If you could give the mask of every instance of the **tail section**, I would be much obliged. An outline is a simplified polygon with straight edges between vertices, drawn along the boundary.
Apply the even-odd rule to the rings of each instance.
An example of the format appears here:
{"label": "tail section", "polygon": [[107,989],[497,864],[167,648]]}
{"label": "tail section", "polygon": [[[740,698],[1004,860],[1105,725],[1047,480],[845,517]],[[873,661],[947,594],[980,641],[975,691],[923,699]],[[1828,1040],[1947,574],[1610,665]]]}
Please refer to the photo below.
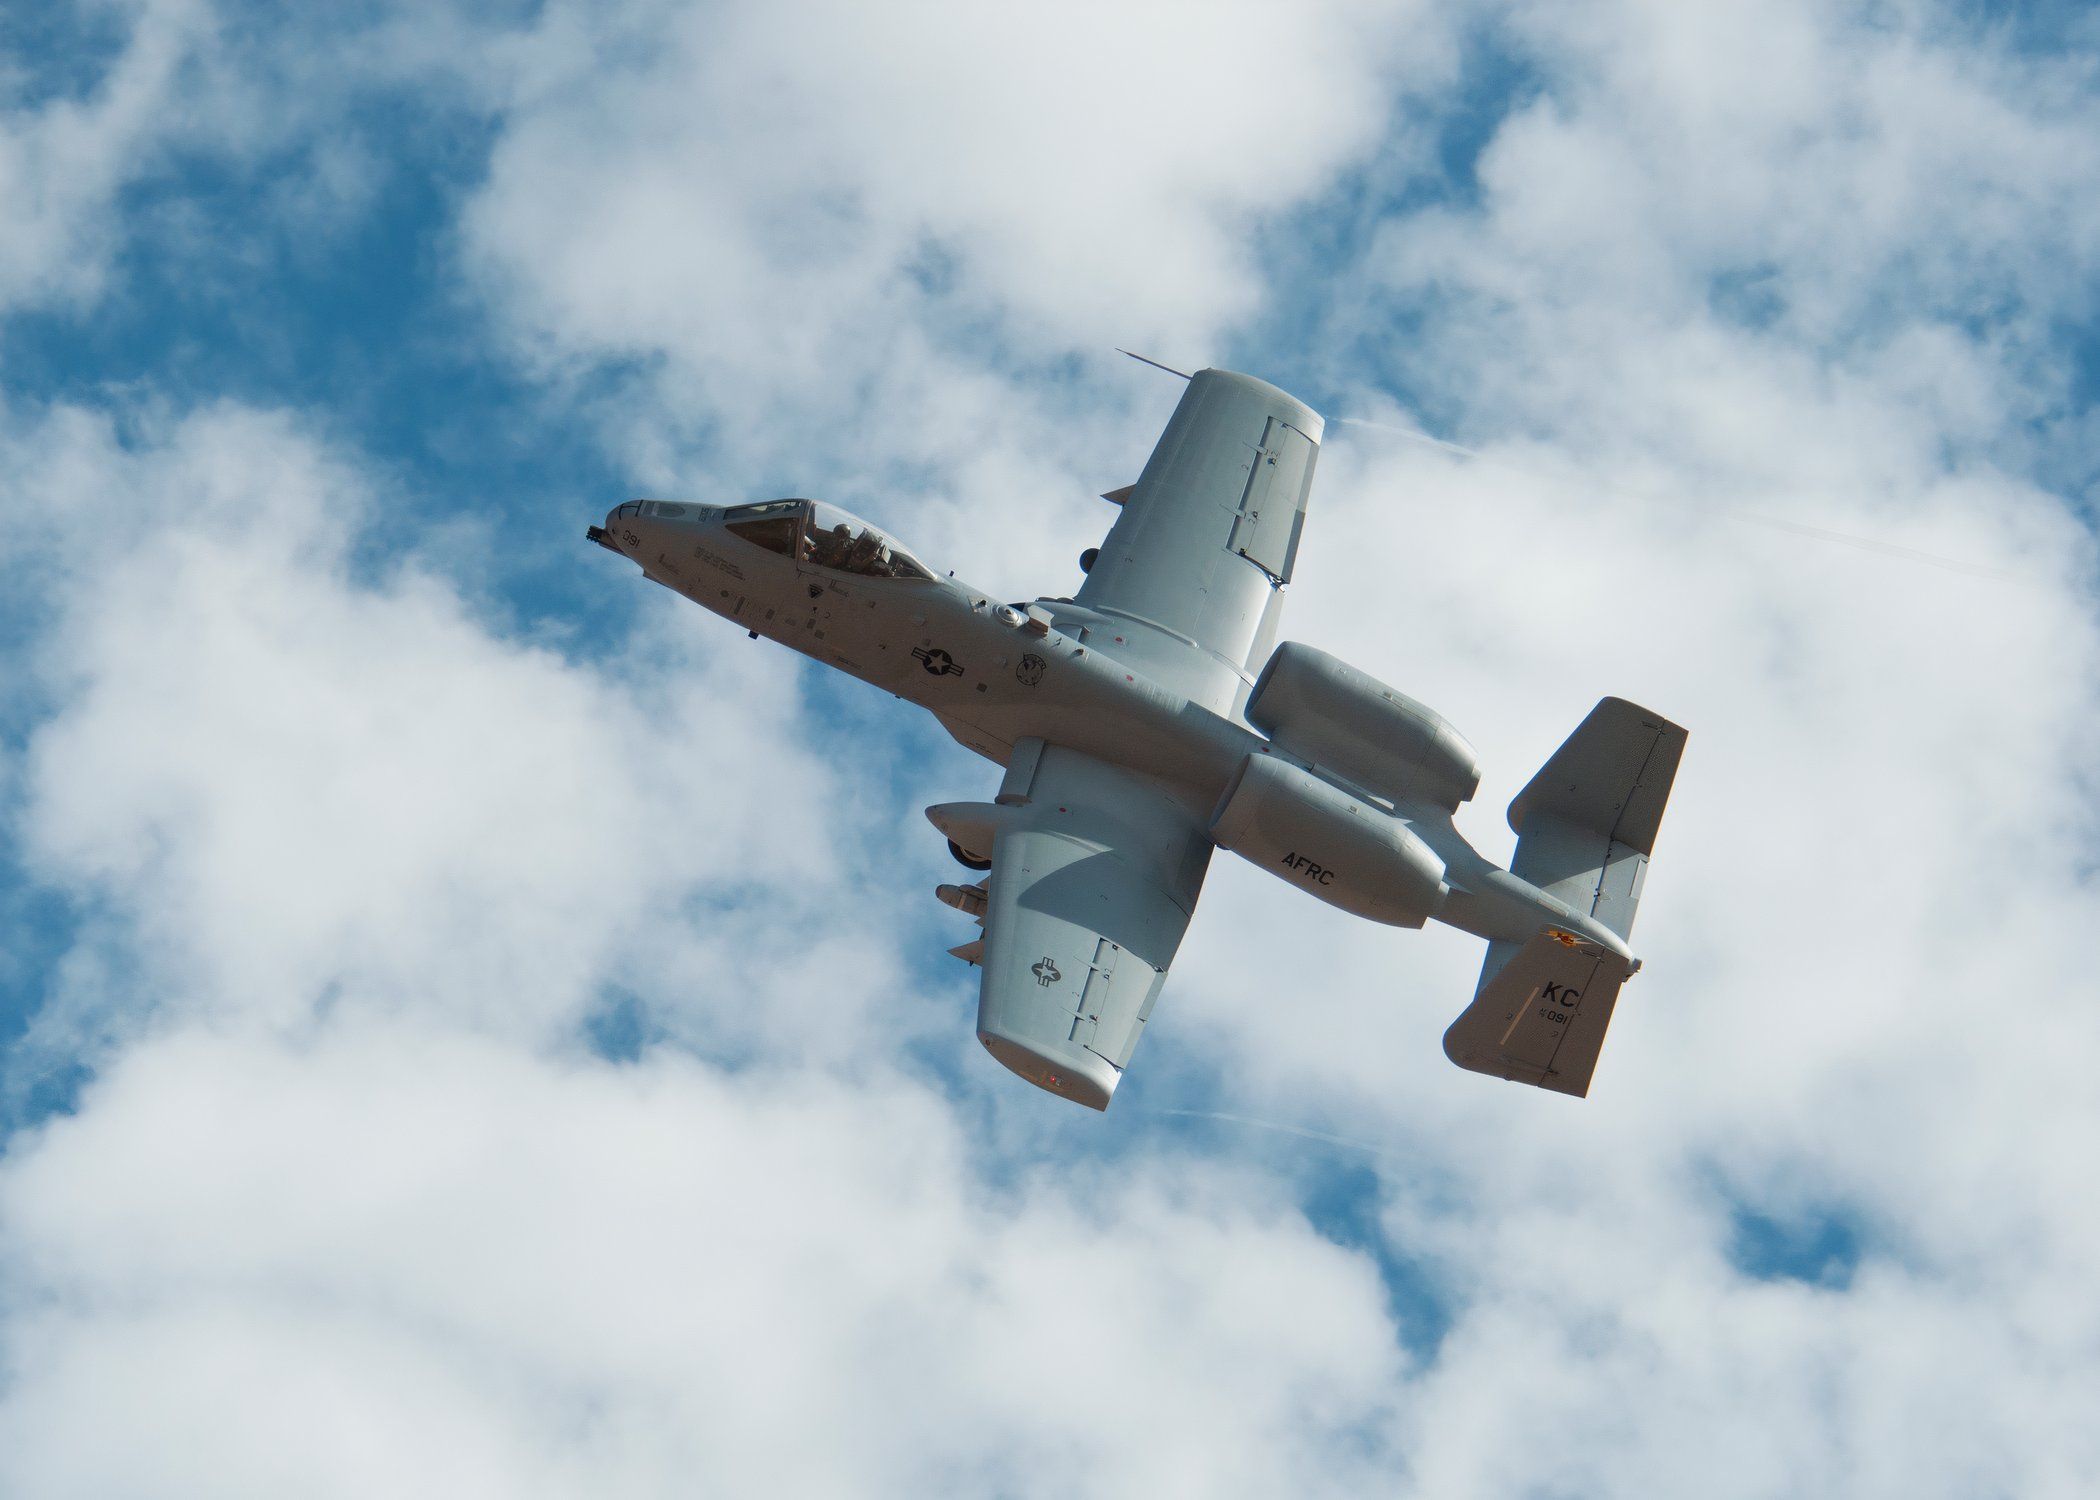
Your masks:
{"label": "tail section", "polygon": [[1680,726],[1622,699],[1605,698],[1593,710],[1509,805],[1509,826],[1520,836],[1511,872],[1626,938],[1630,935],[1646,869],[1688,734]]}
{"label": "tail section", "polygon": [[1619,954],[1556,929],[1539,932],[1481,986],[1473,1002],[1445,1033],[1443,1046],[1449,1058],[1463,1068],[1576,1096],[1586,1096],[1619,989],[1633,966]]}
{"label": "tail section", "polygon": [[[1509,805],[1509,824],[1520,837],[1510,872],[1623,939],[1630,937],[1649,859],[1687,737],[1685,729],[1624,699],[1604,698]],[[1598,943],[1549,927],[1524,942],[1492,941],[1473,1003],[1445,1034],[1446,1054],[1462,1067],[1579,1096],[1586,1094],[1620,985],[1639,966]]]}

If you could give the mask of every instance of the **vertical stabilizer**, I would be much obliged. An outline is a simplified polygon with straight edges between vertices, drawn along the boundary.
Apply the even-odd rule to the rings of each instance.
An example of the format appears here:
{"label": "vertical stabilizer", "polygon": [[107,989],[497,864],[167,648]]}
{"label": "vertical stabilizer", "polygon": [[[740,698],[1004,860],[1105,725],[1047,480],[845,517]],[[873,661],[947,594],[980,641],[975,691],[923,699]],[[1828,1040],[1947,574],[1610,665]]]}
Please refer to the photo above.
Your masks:
{"label": "vertical stabilizer", "polygon": [[1687,737],[1685,729],[1624,699],[1605,698],[1593,710],[1510,804],[1509,824],[1519,836],[1512,872],[1625,938],[1630,935],[1646,869]]}
{"label": "vertical stabilizer", "polygon": [[[1685,729],[1624,699],[1603,699],[1510,804],[1509,823],[1519,838],[1511,872],[1576,911],[1586,913],[1622,940],[1630,937],[1647,865],[1687,738]],[[1445,1035],[1446,1054],[1462,1067],[1568,1094],[1586,1094],[1621,985],[1637,966],[1622,955],[1572,933],[1545,926],[1527,942],[1492,941],[1472,1003]]]}
{"label": "vertical stabilizer", "polygon": [[1484,981],[1471,1005],[1444,1034],[1446,1056],[1463,1068],[1558,1092],[1586,1096],[1621,984],[1631,971],[1624,957],[1570,934],[1549,928],[1519,947],[1497,973]]}

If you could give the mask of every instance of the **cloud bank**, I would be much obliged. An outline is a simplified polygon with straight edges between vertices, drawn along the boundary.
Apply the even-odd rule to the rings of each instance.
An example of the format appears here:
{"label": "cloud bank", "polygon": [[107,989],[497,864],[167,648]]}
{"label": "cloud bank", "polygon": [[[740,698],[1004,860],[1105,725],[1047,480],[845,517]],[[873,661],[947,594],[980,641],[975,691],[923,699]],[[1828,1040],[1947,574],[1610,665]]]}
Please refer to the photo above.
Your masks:
{"label": "cloud bank", "polygon": [[[181,242],[200,267],[263,283],[333,120],[382,163],[324,222],[467,148],[373,123],[372,99],[469,130],[482,164],[438,199],[417,262],[341,273],[423,281],[532,399],[432,412],[456,429],[593,444],[640,491],[816,490],[870,512],[987,587],[1061,593],[1107,515],[1088,495],[1131,478],[1175,392],[1104,348],[1246,367],[1308,395],[1333,422],[1288,627],[1443,710],[1481,746],[1489,777],[1466,826],[1495,853],[1499,808],[1602,692],[1652,703],[1694,732],[1640,918],[1643,955],[1588,1102],[1534,1096],[1449,1069],[1435,1046],[1479,964],[1467,939],[1369,930],[1222,859],[1116,1112],[1081,1122],[983,1066],[917,806],[988,785],[989,767],[576,551],[604,613],[564,633],[532,594],[543,517],[524,506],[451,526],[413,447],[339,409],[227,399],[158,370],[58,393],[12,378],[0,431],[10,593],[7,913],[63,911],[26,951],[0,1187],[0,1489],[25,1494],[1187,1493],[2085,1495],[2099,1476],[2100,1314],[2086,1164],[2100,1121],[2079,1071],[2100,1027],[2088,962],[2100,659],[2093,605],[2092,267],[2100,220],[2090,36],[2021,37],[1947,9],[1597,4],[1428,11],[1162,7],[1142,15],[641,5],[360,17],[323,36],[195,7],[92,12],[62,54],[15,64],[0,197],[29,226],[0,267],[0,345],[24,317],[114,318],[166,236],[189,162],[248,174],[263,205],[216,260],[208,205]],[[1746,512],[1880,538],[2002,571],[1969,578],[1745,525]],[[333,88],[300,86],[347,34],[365,42]],[[285,99],[276,137],[242,103]]]}

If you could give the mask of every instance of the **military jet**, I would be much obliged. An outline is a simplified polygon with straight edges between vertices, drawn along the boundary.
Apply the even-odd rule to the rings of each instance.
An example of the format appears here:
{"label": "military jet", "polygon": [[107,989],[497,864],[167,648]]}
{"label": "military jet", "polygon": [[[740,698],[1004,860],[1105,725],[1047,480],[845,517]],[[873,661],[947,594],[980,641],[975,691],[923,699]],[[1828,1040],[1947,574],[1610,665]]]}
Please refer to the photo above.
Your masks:
{"label": "military jet", "polygon": [[1463,1068],[1567,1094],[1586,1096],[1620,986],[1640,966],[1627,945],[1644,876],[1687,734],[1657,713],[1605,697],[1509,806],[1517,850],[1507,871],[1481,855],[1455,830],[1454,815],[1480,783],[1476,751],[1437,713],[1321,650],[1275,639],[1302,532],[1324,420],[1288,393],[1247,375],[1208,368],[1193,375],[1139,479],[1102,497],[1121,508],[1074,596],[1012,605],[929,567],[880,529],[819,500],[785,499],[726,506],[643,500],[620,504],[588,538],[638,563],[645,576],[747,629],[927,709],[958,742],[1005,768],[994,798],[926,809],[957,861],[989,878],[938,887],[939,900],[976,920],[983,934],[950,950],[980,970],[977,1036],[996,1060],[1040,1089],[1104,1111],[1145,1029],[1194,909],[1214,848],[1229,850],[1315,898],[1378,923],[1413,929],[1435,919],[1488,940],[1476,995],[1443,1036],[1446,1054]]}

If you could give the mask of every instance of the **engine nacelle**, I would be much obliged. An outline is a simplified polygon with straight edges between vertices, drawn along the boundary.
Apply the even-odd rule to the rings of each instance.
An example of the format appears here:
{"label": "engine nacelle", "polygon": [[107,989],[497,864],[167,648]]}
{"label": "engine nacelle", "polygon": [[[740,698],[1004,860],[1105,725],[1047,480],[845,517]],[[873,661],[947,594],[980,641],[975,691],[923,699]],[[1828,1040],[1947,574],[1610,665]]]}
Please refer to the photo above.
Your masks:
{"label": "engine nacelle", "polygon": [[1342,910],[1388,925],[1419,927],[1437,910],[1445,894],[1443,862],[1405,823],[1296,765],[1268,753],[1249,755],[1225,792],[1210,828],[1215,842]]}
{"label": "engine nacelle", "polygon": [[1331,769],[1355,784],[1383,796],[1424,800],[1452,809],[1472,797],[1480,781],[1479,759],[1470,744],[1437,713],[1323,651],[1288,641],[1275,651],[1259,676],[1246,710],[1247,720],[1296,758]]}

